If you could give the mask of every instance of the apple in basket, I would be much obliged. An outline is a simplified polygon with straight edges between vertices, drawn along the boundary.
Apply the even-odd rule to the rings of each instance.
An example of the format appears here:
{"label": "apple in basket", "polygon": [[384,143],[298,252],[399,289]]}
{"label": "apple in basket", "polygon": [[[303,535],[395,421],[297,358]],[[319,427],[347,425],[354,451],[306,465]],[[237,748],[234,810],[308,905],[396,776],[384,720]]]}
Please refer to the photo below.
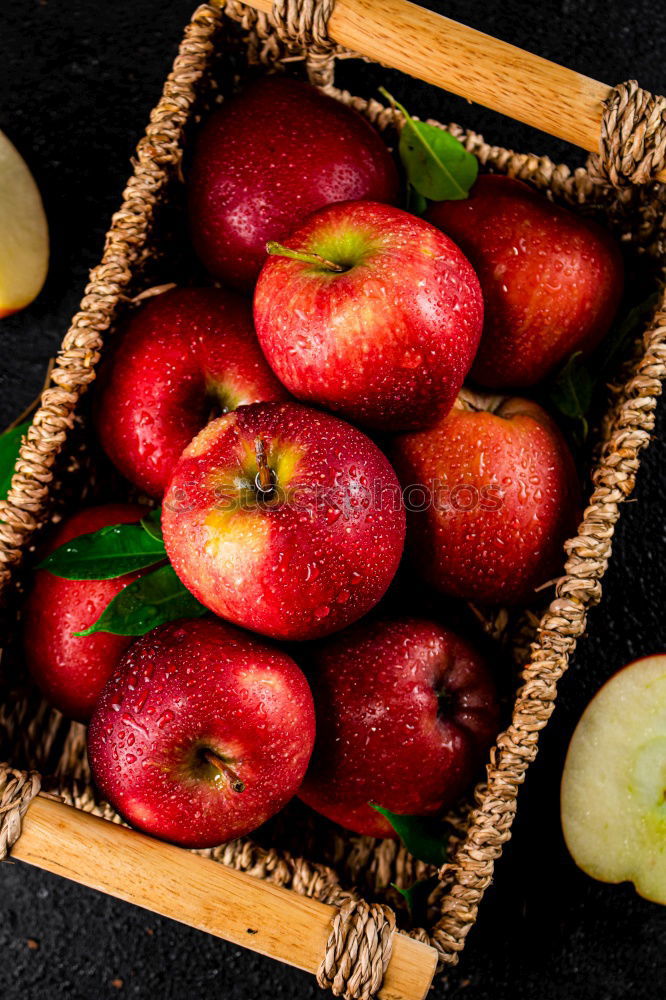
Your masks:
{"label": "apple in basket", "polygon": [[97,409],[97,428],[104,449],[121,472],[140,489],[154,497],[162,496],[182,450],[211,417],[253,402],[287,399],[288,395],[267,365],[255,337],[250,308],[244,300],[229,291],[211,288],[169,290],[141,306],[131,318],[108,368],[103,374]]}
{"label": "apple in basket", "polygon": [[619,247],[606,230],[593,221],[553,203],[521,181],[501,176],[485,175],[478,178],[468,199],[432,204],[426,217],[459,244],[474,266],[481,281],[485,305],[484,333],[472,370],[472,377],[485,387],[526,387],[544,379],[575,350],[587,353],[596,347],[610,326],[623,292],[623,265]]}
{"label": "apple in basket", "polygon": [[361,424],[391,430],[403,430],[430,425],[449,411],[472,362],[481,334],[483,307],[479,283],[470,263],[456,245],[429,223],[391,206],[369,202],[349,202],[328,207],[314,214],[281,245],[272,245],[255,290],[254,312],[257,335],[269,363],[286,387],[299,399],[321,405]]}
{"label": "apple in basket", "polygon": [[103,795],[130,823],[156,836],[192,848],[210,847],[250,832],[280,810],[300,787],[313,747],[315,724],[311,692],[302,672],[289,655],[219,621],[183,620],[158,627],[134,642],[109,680],[92,717],[88,737],[88,752],[93,775]]}
{"label": "apple in basket", "polygon": [[289,402],[257,404],[239,409],[210,423],[188,446],[176,466],[163,503],[162,525],[167,553],[182,583],[210,610],[236,624],[280,639],[308,639],[334,632],[367,613],[383,595],[397,570],[403,549],[404,515],[397,478],[384,454],[362,432],[334,416]]}
{"label": "apple in basket", "polygon": [[477,773],[483,756],[497,732],[499,716],[493,681],[481,655],[463,639],[434,623],[408,618],[390,621],[363,622],[321,643],[311,655],[311,677],[317,717],[317,735],[311,763],[299,795],[306,803],[330,819],[358,833],[379,836],[394,836],[393,827],[373,804],[399,814],[432,815],[453,804]]}
{"label": "apple in basket", "polygon": [[[23,638],[27,666],[34,680],[50,702],[67,716],[80,721],[87,721],[106,681],[134,637],[101,632],[86,636],[74,635],[92,624],[121,590],[138,577],[138,572],[104,580],[73,580],[54,575],[45,568],[36,572],[23,614]],[[109,504],[82,510],[68,519],[53,537],[47,551],[52,552],[72,540],[110,526],[139,522],[146,508],[128,504]]]}
{"label": "apple in basket", "polygon": [[331,203],[353,199],[397,200],[399,176],[389,151],[374,128],[356,112],[304,82],[275,76],[252,83],[237,97],[226,102],[207,119],[196,142],[189,177],[189,218],[194,248],[211,274],[234,286],[250,290],[264,262],[266,241],[282,239],[314,210]]}
{"label": "apple in basket", "polygon": [[558,573],[563,563],[562,543],[574,531],[580,510],[580,490],[573,458],[559,428],[537,403],[524,399],[466,394],[435,428],[399,436],[393,443],[392,459],[403,486],[408,511],[408,551],[413,565],[428,582],[446,594],[483,604],[520,603],[532,599],[535,589]]}

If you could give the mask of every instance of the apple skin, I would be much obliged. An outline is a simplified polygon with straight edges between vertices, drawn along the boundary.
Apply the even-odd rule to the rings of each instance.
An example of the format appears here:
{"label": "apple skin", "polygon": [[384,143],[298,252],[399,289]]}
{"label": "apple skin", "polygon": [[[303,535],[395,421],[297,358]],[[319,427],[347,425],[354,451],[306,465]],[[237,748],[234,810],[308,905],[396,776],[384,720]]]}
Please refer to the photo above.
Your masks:
{"label": "apple skin", "polygon": [[311,212],[333,202],[362,199],[392,202],[397,199],[399,186],[397,170],[390,154],[376,130],[359,114],[307,84],[284,77],[275,76],[255,82],[209,117],[197,138],[189,179],[189,214],[192,239],[197,254],[212,275],[236,287],[250,291],[266,257],[266,242],[282,239]]}
{"label": "apple skin", "polygon": [[264,265],[255,291],[254,312],[257,335],[269,363],[285,386],[299,399],[321,405],[363,425],[388,430],[402,430],[431,425],[451,408],[476,351],[484,318],[481,288],[473,269],[458,247],[429,223],[391,206],[369,202],[348,202],[319,210],[283,242],[287,248],[319,255],[349,269],[337,274],[319,265],[272,255]]}
{"label": "apple skin", "polygon": [[298,797],[334,822],[361,834],[383,837],[396,836],[389,822],[367,803],[373,802],[399,814],[432,815],[453,804],[472,780],[499,727],[499,713],[494,685],[484,661],[475,649],[452,632],[432,622],[408,618],[389,621],[363,622],[319,645],[313,656],[311,677],[317,718],[317,735],[312,760]]}
{"label": "apple skin", "polygon": [[[400,436],[394,442],[391,457],[403,487],[408,511],[408,549],[412,563],[431,585],[448,595],[483,604],[520,604],[534,598],[534,589],[559,573],[563,563],[562,542],[574,532],[580,510],[580,489],[573,459],[561,432],[544,410],[534,402],[517,398],[501,400],[491,396],[496,411],[467,409],[457,406],[437,426],[429,430]],[[421,483],[428,488],[431,502],[408,487]]]}
{"label": "apple skin", "polygon": [[472,368],[472,377],[484,387],[529,387],[547,377],[575,350],[588,354],[607,333],[621,299],[623,287],[623,264],[619,247],[610,235],[596,223],[553,203],[520,181],[501,176],[481,175],[467,200],[433,203],[425,217],[451,237],[469,258],[481,281],[485,305],[485,323],[481,343]]}
{"label": "apple skin", "polygon": [[637,660],[615,673],[594,696],[578,723],[569,745],[562,778],[561,795],[561,816],[564,838],[574,861],[586,874],[605,882],[615,883],[631,881],[639,895],[666,906],[666,805],[664,799],[666,780],[666,654],[662,653]]}
{"label": "apple skin", "polygon": [[[34,575],[32,588],[23,612],[23,641],[27,665],[32,677],[48,701],[68,717],[84,723],[89,719],[103,686],[134,637],[100,633],[78,638],[73,633],[84,630],[95,621],[110,602],[122,589],[142,574],[136,573],[114,579],[98,581],[72,581],[57,577],[46,570],[37,570]],[[71,540],[110,525],[138,522],[147,513],[144,506],[126,504],[110,504],[81,510],[63,523],[51,540],[45,555]]]}
{"label": "apple skin", "polygon": [[[210,847],[249,833],[279,811],[296,792],[307,768],[314,740],[315,722],[312,695],[302,671],[287,654],[216,620],[183,620],[158,627],[135,642],[105,686],[88,731],[88,753],[93,775],[103,795],[131,824],[155,836],[192,848]],[[229,779],[203,757],[206,749],[220,756],[245,787],[235,791]]]}
{"label": "apple skin", "polygon": [[[397,569],[403,549],[405,522],[397,478],[384,454],[362,432],[331,415],[293,403],[269,403],[243,407],[212,422],[188,446],[177,465],[163,503],[162,525],[167,553],[182,583],[214,613],[246,628],[280,639],[310,639],[341,629],[370,610],[384,594]],[[257,439],[263,440],[276,486],[275,501],[262,501],[254,484],[258,471],[255,449]]]}
{"label": "apple skin", "polygon": [[118,348],[105,373],[96,411],[98,433],[103,447],[117,468],[135,485],[154,498],[161,498],[180,453],[206,422],[214,405],[222,412],[254,402],[286,399],[289,395],[270,370],[256,341],[250,308],[242,298],[219,288],[169,290],[144,304],[130,319]]}

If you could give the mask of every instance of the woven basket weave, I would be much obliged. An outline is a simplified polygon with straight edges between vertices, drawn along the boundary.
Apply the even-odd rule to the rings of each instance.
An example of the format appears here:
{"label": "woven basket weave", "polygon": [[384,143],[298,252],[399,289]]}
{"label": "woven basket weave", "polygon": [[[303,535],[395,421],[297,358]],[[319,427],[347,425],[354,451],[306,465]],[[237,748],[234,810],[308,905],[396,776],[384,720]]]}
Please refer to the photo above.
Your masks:
{"label": "woven basket weave", "polygon": [[[391,881],[402,887],[430,870],[394,842],[342,835],[315,820],[290,843],[288,821],[270,827],[273,844],[243,839],[205,853],[230,866],[342,907],[319,974],[319,982],[349,996],[366,997],[376,992],[390,952],[393,912],[381,902],[389,901],[406,933],[434,945],[443,964],[455,964],[511,827],[518,789],[537,750],[538,737],[554,708],[557,683],[584,628],[588,609],[598,601],[620,507],[632,491],[641,451],[649,441],[656,399],[666,372],[666,309],[662,292],[653,319],[610,392],[610,406],[600,425],[589,502],[576,536],[566,543],[566,564],[552,601],[540,620],[528,617],[518,637],[529,644],[510,722],[491,751],[485,783],[477,787],[472,801],[450,817],[449,859],[429,900],[427,927],[410,928]],[[376,102],[358,99],[333,87],[336,60],[352,55],[327,42],[325,5],[277,3],[272,18],[233,2],[222,6],[205,5],[196,10],[161,98],[137,151],[134,170],[107,237],[102,261],[92,272],[79,312],[75,315],[21,451],[7,502],[0,505],[0,581],[5,607],[12,613],[34,536],[66,503],[77,504],[95,478],[81,425],[86,406],[81,398],[94,378],[105,336],[129,301],[154,281],[147,262],[159,255],[167,205],[181,197],[181,161],[185,136],[198,111],[248,71],[304,68],[311,81],[364,114],[382,130],[395,128],[395,114]],[[572,207],[601,217],[642,261],[641,268],[659,288],[666,256],[664,233],[665,187],[649,180],[664,164],[665,106],[632,83],[615,89],[605,114],[600,154],[574,172],[547,159],[488,146],[479,135],[448,125],[487,169],[521,178]],[[0,858],[17,839],[22,816],[41,781],[75,807],[121,822],[107,804],[97,802],[87,766],[84,727],[69,723],[42,701],[18,668],[10,666],[0,688],[0,759],[8,759],[17,770],[0,767]],[[377,929],[375,944],[359,958],[349,944],[368,921]],[[506,620],[501,614],[492,623],[496,631]]]}

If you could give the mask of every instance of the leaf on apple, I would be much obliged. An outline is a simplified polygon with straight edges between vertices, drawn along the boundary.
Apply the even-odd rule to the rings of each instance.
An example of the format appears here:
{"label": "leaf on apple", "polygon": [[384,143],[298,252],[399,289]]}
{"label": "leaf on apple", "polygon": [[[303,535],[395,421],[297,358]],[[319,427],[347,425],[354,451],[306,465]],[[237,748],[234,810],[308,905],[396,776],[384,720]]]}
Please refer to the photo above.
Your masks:
{"label": "leaf on apple", "polygon": [[576,437],[580,436],[584,442],[589,431],[587,418],[597,387],[608,378],[614,362],[627,344],[637,333],[640,327],[657,304],[658,298],[656,292],[627,312],[614,325],[596,352],[588,361],[584,361],[582,352],[578,351],[572,354],[550,383],[549,390],[550,401],[562,415],[573,421],[576,426]]}
{"label": "leaf on apple", "polygon": [[563,415],[579,424],[582,431],[583,441],[588,435],[588,425],[586,416],[591,404],[595,387],[595,381],[583,360],[581,351],[573,353],[550,385],[550,400]]}
{"label": "leaf on apple", "polygon": [[419,195],[432,201],[461,200],[466,199],[478,175],[479,164],[475,156],[467,151],[460,141],[439,127],[412,119],[404,107],[384,89],[380,87],[380,92],[404,117],[404,124],[400,133],[399,152],[411,188]]}
{"label": "leaf on apple", "polygon": [[140,522],[144,530],[154,539],[159,542],[163,543],[163,536],[161,524],[161,518],[162,512],[161,507],[154,509],[145,517]]}
{"label": "leaf on apple", "polygon": [[72,539],[51,553],[39,564],[38,568],[47,570],[56,576],[71,580],[105,580],[117,578],[154,565],[166,559],[166,551],[162,540],[149,532],[142,523],[105,526],[97,531]]}
{"label": "leaf on apple", "polygon": [[386,818],[400,838],[406,849],[416,858],[434,866],[440,867],[445,861],[447,855],[443,829],[440,821],[432,817],[398,814],[374,803],[369,804]]}
{"label": "leaf on apple", "polygon": [[167,622],[182,618],[202,617],[208,610],[190,593],[180,581],[171,565],[166,565],[150,572],[127,586],[116,595],[96,621],[84,631],[73,633],[77,636],[86,636],[99,632],[108,632],[113,634],[140,636]]}
{"label": "leaf on apple", "polygon": [[10,488],[16,462],[24,435],[30,425],[29,420],[5,431],[0,437],[0,499],[6,500]]}
{"label": "leaf on apple", "polygon": [[416,925],[427,924],[427,904],[430,895],[438,883],[438,876],[434,876],[417,880],[406,888],[402,888],[393,882],[391,884],[404,899],[412,921]]}

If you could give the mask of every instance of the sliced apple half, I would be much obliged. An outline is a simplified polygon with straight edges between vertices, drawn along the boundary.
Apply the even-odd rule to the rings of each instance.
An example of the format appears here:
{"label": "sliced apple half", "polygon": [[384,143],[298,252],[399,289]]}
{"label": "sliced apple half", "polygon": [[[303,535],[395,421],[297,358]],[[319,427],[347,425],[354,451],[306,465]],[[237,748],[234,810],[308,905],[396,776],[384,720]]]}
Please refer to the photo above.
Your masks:
{"label": "sliced apple half", "polygon": [[25,162],[8,138],[0,131],[0,318],[24,308],[37,296],[44,283],[48,269],[49,247],[48,227],[39,190]]}
{"label": "sliced apple half", "polygon": [[561,814],[564,836],[571,855],[579,867],[594,878],[607,882],[631,881],[640,895],[666,905],[666,653],[638,660],[614,675],[589,703],[572,737],[564,768],[561,791]]}

